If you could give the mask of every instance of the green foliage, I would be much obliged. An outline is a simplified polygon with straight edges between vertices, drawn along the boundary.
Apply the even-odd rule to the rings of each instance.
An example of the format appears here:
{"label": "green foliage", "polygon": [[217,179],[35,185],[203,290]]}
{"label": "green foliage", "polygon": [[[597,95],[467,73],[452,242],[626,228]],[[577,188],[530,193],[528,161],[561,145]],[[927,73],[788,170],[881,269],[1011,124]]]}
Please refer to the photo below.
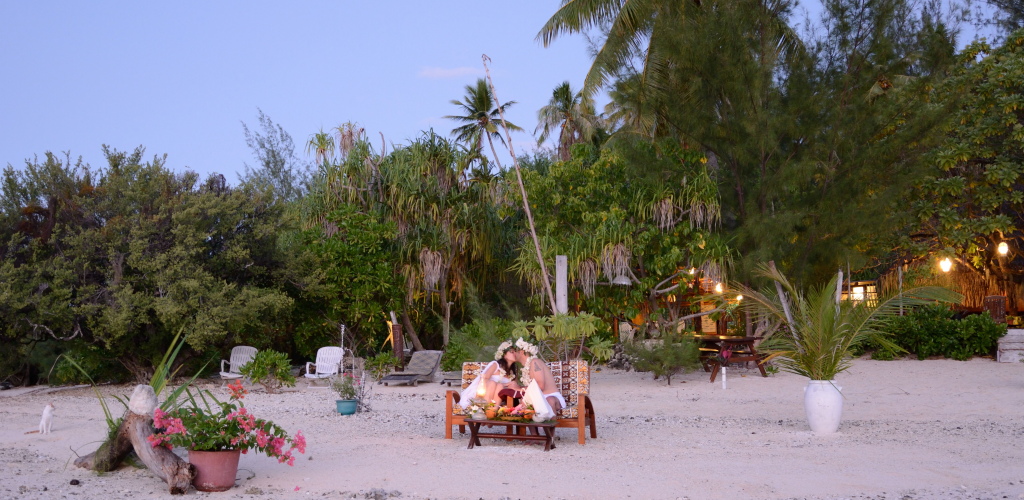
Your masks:
{"label": "green foliage", "polygon": [[566,361],[580,357],[587,339],[597,331],[599,319],[595,316],[584,311],[577,314],[560,314],[552,316],[537,317],[532,321],[516,321],[510,338],[535,338],[541,347],[556,359]]}
{"label": "green foliage", "polygon": [[[308,320],[296,330],[294,337],[299,353],[312,357],[318,348],[338,342],[338,323],[345,324],[350,341],[346,345],[361,353],[373,352],[380,348],[388,335],[386,320],[387,311],[398,309],[403,291],[401,277],[396,277],[395,272],[398,267],[398,260],[393,248],[396,231],[394,222],[381,222],[378,215],[361,213],[352,205],[342,205],[339,209],[327,215],[323,226],[302,232],[304,248],[309,253],[295,272],[303,283],[298,306],[302,311],[309,311]],[[322,312],[322,318],[316,318],[313,311]]]}
{"label": "green foliage", "polygon": [[217,347],[228,339],[228,331],[240,336],[272,328],[293,300],[277,288],[273,274],[284,258],[276,247],[282,210],[261,192],[228,188],[221,176],[214,175],[202,184],[194,173],[175,174],[166,168],[162,157],[144,163],[142,147],[130,154],[105,148],[108,167],[100,171],[48,154],[44,162],[29,162],[21,171],[5,168],[2,184],[0,228],[0,283],[4,283],[0,314],[16,320],[0,323],[0,336],[27,341],[47,339],[63,341],[80,339],[103,347],[111,357],[128,368],[139,382],[148,381],[171,339],[184,324],[191,326],[184,338],[191,353]]}
{"label": "green foliage", "polygon": [[235,450],[252,450],[277,459],[281,463],[294,464],[293,450],[297,449],[301,453],[305,453],[305,440],[300,431],[291,437],[284,429],[270,421],[256,418],[246,409],[241,401],[246,393],[239,382],[237,386],[229,386],[233,392],[229,402],[220,402],[209,391],[187,392],[189,405],[175,408],[168,412],[157,409],[153,422],[155,433],[146,439],[153,446],[178,446],[189,450],[206,451]]}
{"label": "green foliage", "polygon": [[592,361],[596,363],[604,363],[611,359],[614,353],[614,348],[615,342],[610,339],[602,339],[597,337],[593,337],[588,341],[587,346],[591,354]]}
{"label": "green foliage", "polygon": [[385,352],[386,353],[380,353],[365,361],[365,368],[371,375],[375,381],[379,381],[387,375],[396,367],[400,364],[400,360],[393,354]]}
{"label": "green foliage", "polygon": [[291,375],[291,366],[289,358],[286,354],[267,349],[258,351],[252,360],[239,368],[239,373],[254,383],[258,383],[264,386],[268,393],[275,393],[282,385],[291,387],[295,385],[295,377]]}
{"label": "green foliage", "polygon": [[357,393],[356,382],[351,374],[343,374],[343,375],[333,378],[330,385],[331,390],[336,393],[339,399],[346,400],[351,400],[356,398]]}
{"label": "green foliage", "polygon": [[[888,324],[887,329],[896,345],[906,351],[914,354],[921,360],[938,355],[957,360],[966,360],[973,356],[991,354],[996,348],[998,339],[1007,333],[1006,325],[996,324],[988,314],[972,315],[960,320],[952,319],[952,311],[945,305],[918,307],[905,316],[893,318]],[[895,358],[899,353],[881,346],[871,344],[865,348],[872,351],[872,359],[890,360]]]}
{"label": "green foliage", "polygon": [[[645,312],[652,330],[670,330],[669,324],[690,311],[681,308],[682,301],[666,301],[668,297],[688,291],[689,285],[680,273],[680,268],[698,267],[708,276],[721,278],[731,259],[731,249],[713,229],[718,223],[719,210],[717,186],[709,174],[705,157],[697,151],[684,149],[671,141],[661,141],[654,143],[624,143],[599,151],[587,144],[575,144],[571,161],[552,163],[544,171],[531,169],[523,171],[545,260],[551,268],[556,255],[567,255],[570,281],[579,284],[578,306],[582,309],[606,319],[630,320]],[[532,242],[524,239],[520,243],[512,269],[536,290],[541,290],[542,279]],[[610,285],[617,276],[627,279],[632,286]],[[673,287],[672,280],[680,281],[679,287]]]}
{"label": "green foliage", "polygon": [[651,371],[656,378],[665,376],[668,384],[671,385],[671,377],[681,371],[685,373],[699,366],[699,350],[693,339],[673,334],[666,334],[661,339],[635,342],[625,345],[625,354],[631,358],[633,366],[639,371]]}
{"label": "green foliage", "polygon": [[[1024,128],[1020,115],[1024,102],[1024,30],[1010,35],[1001,47],[994,49],[983,41],[972,43],[960,55],[952,76],[938,89],[938,97],[956,106],[950,120],[945,141],[929,155],[930,170],[920,182],[912,209],[917,228],[906,231],[901,245],[922,257],[937,251],[949,256],[955,256],[998,281],[1013,280],[1019,283],[1022,272],[1012,262],[1024,244],[1020,231],[1024,224]],[[1002,257],[997,251],[998,243],[1010,240],[1010,254]]]}
{"label": "green foliage", "polygon": [[854,303],[847,301],[836,304],[838,280],[834,276],[827,284],[805,291],[796,289],[781,272],[769,266],[761,266],[757,274],[776,283],[784,292],[781,296],[775,286],[767,286],[758,291],[739,283],[732,285],[744,295],[743,307],[750,313],[769,318],[775,327],[765,335],[759,350],[769,355],[766,361],[772,361],[782,370],[816,380],[833,380],[836,375],[849,368],[852,355],[859,346],[872,342],[887,349],[898,351],[886,329],[891,319],[897,317],[901,308],[925,305],[935,301],[958,302],[963,298],[957,293],[938,287],[916,287],[899,293],[893,289],[881,290],[876,305],[865,301]]}

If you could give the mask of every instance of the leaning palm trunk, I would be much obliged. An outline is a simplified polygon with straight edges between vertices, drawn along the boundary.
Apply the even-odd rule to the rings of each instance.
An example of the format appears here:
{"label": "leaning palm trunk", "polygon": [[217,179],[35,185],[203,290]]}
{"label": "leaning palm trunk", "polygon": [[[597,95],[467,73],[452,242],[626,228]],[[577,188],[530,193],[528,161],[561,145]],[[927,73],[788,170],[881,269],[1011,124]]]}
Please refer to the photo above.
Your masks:
{"label": "leaning palm trunk", "polygon": [[491,89],[491,93],[498,107],[499,113],[508,141],[508,145],[516,172],[518,182],[523,200],[523,205],[527,218],[532,238],[534,243],[541,272],[543,286],[550,303],[552,314],[557,314],[558,309],[556,303],[551,287],[542,252],[536,232],[533,218],[519,166],[514,151],[508,125],[505,120],[502,109],[496,95],[487,64],[490,59],[485,55],[483,55],[485,70],[489,84]]}
{"label": "leaning palm trunk", "polygon": [[903,291],[883,289],[875,303],[846,301],[837,303],[836,298],[840,284],[835,277],[825,286],[804,291],[798,290],[773,266],[760,265],[756,274],[774,281],[772,285],[756,290],[737,282],[732,287],[744,296],[743,305],[747,311],[772,320],[774,327],[769,330],[760,346],[761,351],[769,354],[768,358],[785,371],[804,376],[816,381],[829,381],[850,367],[852,349],[870,340],[897,352],[902,350],[890,340],[885,328],[886,323],[904,307],[911,307],[937,302],[958,303],[963,299],[960,294],[941,287],[921,287]]}

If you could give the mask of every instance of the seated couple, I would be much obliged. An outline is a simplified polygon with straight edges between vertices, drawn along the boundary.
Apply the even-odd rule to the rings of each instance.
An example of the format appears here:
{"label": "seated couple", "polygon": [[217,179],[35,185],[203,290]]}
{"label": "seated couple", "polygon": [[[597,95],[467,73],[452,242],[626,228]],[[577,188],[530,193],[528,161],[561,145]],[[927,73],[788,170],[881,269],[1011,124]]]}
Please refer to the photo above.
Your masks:
{"label": "seated couple", "polygon": [[[506,397],[520,398],[533,406],[536,415],[545,420],[553,419],[561,409],[566,407],[566,402],[554,382],[554,378],[546,362],[537,357],[537,347],[520,338],[516,342],[506,341],[501,344],[495,354],[495,361],[490,362],[476,379],[461,393],[460,404],[465,410],[473,399],[482,396],[486,401],[500,405],[506,403]],[[484,389],[480,390],[481,384]]]}

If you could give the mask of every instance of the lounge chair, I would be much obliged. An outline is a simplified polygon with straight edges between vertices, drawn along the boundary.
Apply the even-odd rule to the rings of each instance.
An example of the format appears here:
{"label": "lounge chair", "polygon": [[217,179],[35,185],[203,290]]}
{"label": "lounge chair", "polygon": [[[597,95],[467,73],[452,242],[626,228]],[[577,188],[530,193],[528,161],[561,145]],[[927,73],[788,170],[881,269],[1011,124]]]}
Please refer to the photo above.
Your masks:
{"label": "lounge chair", "polygon": [[[221,368],[220,375],[222,382],[225,381],[240,379],[244,377],[239,373],[240,368],[252,360],[258,351],[256,348],[248,346],[237,346],[231,349],[230,361],[225,360],[221,360]],[[228,364],[228,368],[225,372],[225,364]]]}
{"label": "lounge chair", "polygon": [[306,362],[306,369],[305,378],[312,380],[326,379],[338,374],[343,357],[344,350],[340,347],[329,346],[318,349],[315,363]]}
{"label": "lounge chair", "polygon": [[431,381],[434,374],[439,368],[443,351],[428,351],[417,351],[413,353],[411,359],[402,372],[393,372],[382,379],[381,382],[386,386],[394,384],[406,384],[417,386],[419,382],[427,382]]}

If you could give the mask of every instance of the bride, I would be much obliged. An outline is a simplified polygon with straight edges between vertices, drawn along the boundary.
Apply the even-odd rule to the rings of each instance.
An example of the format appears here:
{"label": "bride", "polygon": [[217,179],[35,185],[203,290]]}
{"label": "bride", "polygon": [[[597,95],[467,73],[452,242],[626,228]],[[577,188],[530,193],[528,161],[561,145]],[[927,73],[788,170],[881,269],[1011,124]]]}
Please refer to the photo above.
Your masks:
{"label": "bride", "polygon": [[[488,402],[500,404],[499,392],[508,387],[518,390],[519,386],[515,383],[516,375],[515,367],[509,368],[509,364],[503,357],[487,364],[481,372],[467,388],[462,391],[459,404],[464,408],[468,407],[474,398],[482,397]],[[479,389],[483,385],[483,390]]]}

